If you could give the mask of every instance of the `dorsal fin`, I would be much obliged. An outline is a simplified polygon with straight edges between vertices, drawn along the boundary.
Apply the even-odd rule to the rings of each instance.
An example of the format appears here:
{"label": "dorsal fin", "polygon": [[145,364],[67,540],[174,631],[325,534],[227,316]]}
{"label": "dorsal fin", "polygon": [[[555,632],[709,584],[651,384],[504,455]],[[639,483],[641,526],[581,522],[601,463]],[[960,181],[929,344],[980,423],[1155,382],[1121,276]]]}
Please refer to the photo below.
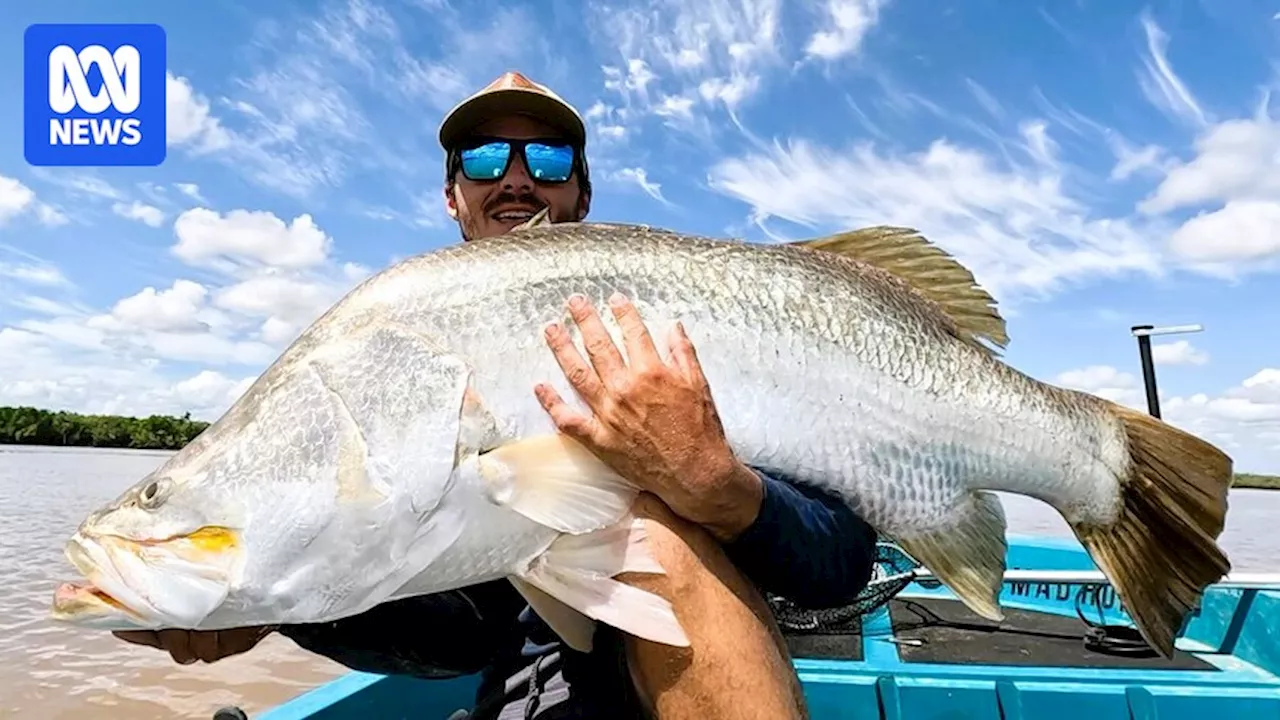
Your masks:
{"label": "dorsal fin", "polygon": [[977,284],[973,274],[953,257],[912,229],[888,226],[877,226],[796,242],[790,244],[842,255],[882,269],[899,278],[938,304],[963,333],[971,337],[985,339],[1002,349],[1009,341],[1004,320],[997,310],[994,298]]}

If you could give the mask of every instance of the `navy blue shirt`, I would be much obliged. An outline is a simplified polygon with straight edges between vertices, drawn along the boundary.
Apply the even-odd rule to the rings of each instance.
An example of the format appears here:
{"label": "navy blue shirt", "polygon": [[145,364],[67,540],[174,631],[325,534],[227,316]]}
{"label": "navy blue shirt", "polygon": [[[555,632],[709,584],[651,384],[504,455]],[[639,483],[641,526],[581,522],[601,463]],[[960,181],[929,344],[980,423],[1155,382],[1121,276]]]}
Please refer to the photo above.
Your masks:
{"label": "navy blue shirt", "polygon": [[[434,678],[483,673],[473,718],[537,717],[543,720],[564,717],[641,717],[624,663],[620,636],[616,630],[601,623],[593,652],[583,655],[560,643],[558,637],[530,609],[510,584],[504,580],[447,592],[387,602],[360,615],[330,623],[284,626],[279,631],[305,648],[360,671]],[[818,489],[759,473],[764,483],[763,501],[755,523],[724,549],[737,568],[762,591],[781,595],[803,607],[822,608],[850,604],[869,581],[875,554],[876,532],[841,501]]]}

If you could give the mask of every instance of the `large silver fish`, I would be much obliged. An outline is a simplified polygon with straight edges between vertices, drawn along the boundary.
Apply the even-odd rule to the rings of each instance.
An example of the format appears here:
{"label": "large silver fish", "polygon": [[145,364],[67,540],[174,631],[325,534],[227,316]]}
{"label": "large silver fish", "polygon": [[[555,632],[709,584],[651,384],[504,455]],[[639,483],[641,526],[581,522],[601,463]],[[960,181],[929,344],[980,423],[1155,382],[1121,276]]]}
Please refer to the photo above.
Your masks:
{"label": "large silver fish", "polygon": [[732,446],[743,462],[833,491],[882,533],[896,540],[982,617],[1002,619],[998,598],[1006,559],[1005,518],[995,490],[1037,497],[1060,511],[1114,585],[1148,641],[1166,656],[1187,613],[1230,565],[1215,541],[1223,528],[1233,463],[1218,448],[1156,419],[1096,397],[1039,382],[1001,363],[992,347],[1006,344],[1003,321],[967,270],[912,231],[878,227],[790,245],[764,245],[691,237],[639,226],[535,223],[505,236],[457,245],[401,262],[362,283],[312,325],[215,424],[156,470],[84,521],[66,551],[90,584],[63,585],[55,595],[54,616],[87,626],[209,628],[332,620],[388,600],[507,577],[570,645],[589,648],[592,618],[659,642],[688,643],[667,602],[610,578],[622,571],[661,572],[628,508],[637,490],[556,431],[531,389],[546,380],[582,409],[542,338],[545,324],[566,319],[565,300],[579,291],[601,305],[617,290],[633,299],[663,352],[668,329],[679,320],[695,344]]}

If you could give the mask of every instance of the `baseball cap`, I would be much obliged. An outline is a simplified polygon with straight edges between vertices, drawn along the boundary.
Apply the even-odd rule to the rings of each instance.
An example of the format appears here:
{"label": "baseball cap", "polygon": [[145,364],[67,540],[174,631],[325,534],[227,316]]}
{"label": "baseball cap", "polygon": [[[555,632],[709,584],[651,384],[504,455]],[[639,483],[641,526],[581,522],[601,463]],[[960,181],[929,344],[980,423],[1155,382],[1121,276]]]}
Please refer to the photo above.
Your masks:
{"label": "baseball cap", "polygon": [[483,88],[459,103],[446,115],[439,129],[439,142],[443,148],[450,148],[475,127],[497,115],[516,113],[528,115],[559,129],[574,143],[580,146],[585,145],[585,126],[582,118],[576,109],[547,87],[531,80],[519,72],[508,71]]}

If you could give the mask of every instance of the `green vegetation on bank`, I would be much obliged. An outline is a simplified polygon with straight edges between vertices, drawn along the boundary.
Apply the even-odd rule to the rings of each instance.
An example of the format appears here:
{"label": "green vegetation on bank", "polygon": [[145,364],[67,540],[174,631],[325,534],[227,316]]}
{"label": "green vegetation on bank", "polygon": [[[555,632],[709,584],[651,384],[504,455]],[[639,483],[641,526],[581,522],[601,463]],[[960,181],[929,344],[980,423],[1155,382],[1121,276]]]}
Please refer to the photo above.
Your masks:
{"label": "green vegetation on bank", "polygon": [[1280,476],[1242,473],[1237,473],[1233,483],[1233,487],[1263,489],[1273,489],[1280,490]]}
{"label": "green vegetation on bank", "polygon": [[106,415],[88,415],[63,411],[52,411],[31,407],[0,407],[0,444],[7,444],[177,450],[185,446],[210,424],[190,419],[189,413],[181,417],[157,415],[141,418]]}
{"label": "green vegetation on bank", "polygon": [[[0,444],[45,445],[178,450],[194,438],[210,424],[190,419],[189,413],[181,417],[154,415],[145,418],[105,415],[87,415],[69,412],[44,410],[32,407],[0,407]],[[1237,473],[1233,487],[1280,490],[1280,476],[1243,473]]]}

